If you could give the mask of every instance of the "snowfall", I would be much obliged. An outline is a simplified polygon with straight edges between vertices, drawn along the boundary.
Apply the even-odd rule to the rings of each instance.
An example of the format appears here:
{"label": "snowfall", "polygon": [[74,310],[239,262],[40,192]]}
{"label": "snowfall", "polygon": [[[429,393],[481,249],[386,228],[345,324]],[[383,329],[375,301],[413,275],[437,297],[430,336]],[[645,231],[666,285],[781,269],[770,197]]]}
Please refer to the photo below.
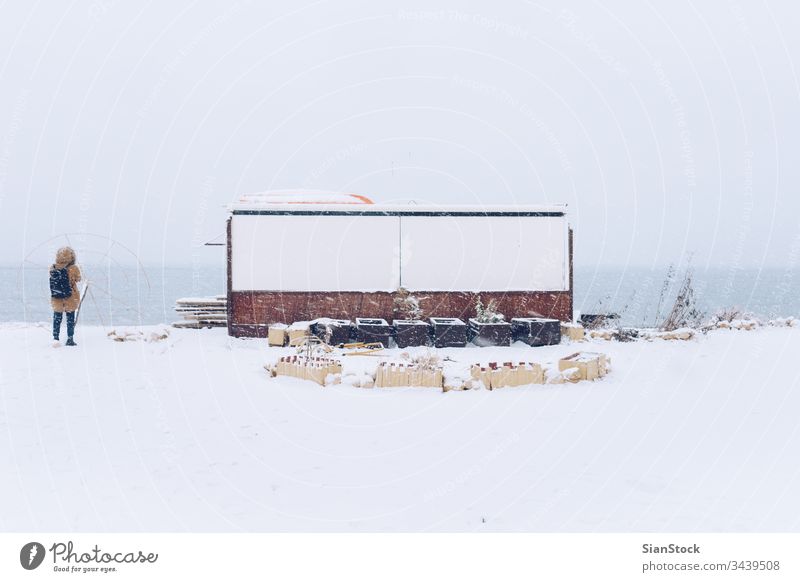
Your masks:
{"label": "snowfall", "polygon": [[[130,341],[112,341],[105,327],[79,327],[78,347],[53,347],[46,324],[1,324],[0,329],[0,530],[80,532],[145,531],[536,531],[559,532],[668,531],[800,531],[800,365],[800,327],[713,331],[688,341],[590,341],[546,347],[476,348],[437,350],[459,367],[495,361],[549,362],[580,350],[606,353],[613,360],[610,374],[595,382],[447,392],[430,388],[359,388],[346,384],[324,387],[299,379],[270,378],[263,367],[293,350],[267,347],[265,340],[230,339],[224,330],[170,330],[168,338],[149,342],[152,327]],[[344,357],[345,372],[375,370],[379,356]]]}

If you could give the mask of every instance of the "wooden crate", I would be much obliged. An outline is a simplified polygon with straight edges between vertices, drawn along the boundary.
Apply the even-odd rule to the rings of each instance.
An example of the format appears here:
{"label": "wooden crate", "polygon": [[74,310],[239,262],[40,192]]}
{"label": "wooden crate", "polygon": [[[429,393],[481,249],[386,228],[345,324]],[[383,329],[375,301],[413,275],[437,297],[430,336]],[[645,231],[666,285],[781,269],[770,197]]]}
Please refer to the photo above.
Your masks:
{"label": "wooden crate", "polygon": [[431,369],[422,368],[418,366],[381,362],[376,372],[375,387],[428,387],[443,388],[443,371],[441,368]]}
{"label": "wooden crate", "polygon": [[565,337],[571,341],[582,341],[585,337],[585,333],[584,329],[580,324],[562,323],[561,326],[561,334]]}
{"label": "wooden crate", "polygon": [[286,345],[289,339],[288,326],[281,324],[268,326],[268,345],[274,347],[282,347]]}
{"label": "wooden crate", "polygon": [[311,335],[310,328],[310,324],[304,323],[295,323],[288,327],[288,342],[289,346],[299,346],[305,339]]}
{"label": "wooden crate", "polygon": [[286,376],[311,381],[324,386],[329,375],[341,375],[342,371],[341,363],[337,360],[322,358],[307,358],[299,356],[282,357],[273,368],[273,372],[275,376]]}
{"label": "wooden crate", "polygon": [[521,363],[515,364],[508,362],[501,365],[492,362],[487,366],[474,365],[471,369],[471,375],[473,379],[483,382],[484,386],[491,390],[498,388],[524,386],[534,384],[544,384],[545,380],[543,368],[539,363]]}
{"label": "wooden crate", "polygon": [[559,360],[559,370],[564,371],[573,368],[579,369],[579,374],[573,377],[574,381],[583,380],[595,380],[605,375],[608,370],[608,360],[605,354],[590,352],[577,352]]}

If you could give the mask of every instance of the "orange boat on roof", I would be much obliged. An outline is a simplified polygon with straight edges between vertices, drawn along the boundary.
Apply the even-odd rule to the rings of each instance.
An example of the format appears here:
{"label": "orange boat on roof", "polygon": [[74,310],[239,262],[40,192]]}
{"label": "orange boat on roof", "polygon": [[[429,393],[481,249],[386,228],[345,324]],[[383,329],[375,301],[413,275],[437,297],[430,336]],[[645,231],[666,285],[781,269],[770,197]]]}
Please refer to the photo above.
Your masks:
{"label": "orange boat on roof", "polygon": [[332,191],[310,190],[277,190],[260,193],[243,194],[239,199],[240,203],[256,205],[283,204],[323,204],[327,205],[334,204],[373,204],[372,200],[364,195]]}

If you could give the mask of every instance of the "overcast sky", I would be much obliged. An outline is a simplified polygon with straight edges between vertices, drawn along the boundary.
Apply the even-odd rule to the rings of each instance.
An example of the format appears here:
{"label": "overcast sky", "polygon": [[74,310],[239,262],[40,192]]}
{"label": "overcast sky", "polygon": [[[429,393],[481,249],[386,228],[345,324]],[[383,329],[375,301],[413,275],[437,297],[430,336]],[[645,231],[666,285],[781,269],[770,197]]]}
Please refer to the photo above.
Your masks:
{"label": "overcast sky", "polygon": [[795,265],[800,253],[800,41],[800,9],[795,2],[486,2],[442,1],[140,2],[105,0],[73,2],[11,0],[0,9],[0,262],[17,264],[56,234],[82,233],[85,250],[111,239],[148,264],[222,260],[219,250],[198,245],[224,231],[225,204],[241,193],[295,187],[358,192],[384,202],[406,199],[444,203],[567,203],[576,236],[576,261],[581,265],[663,265],[693,253],[696,265]]}

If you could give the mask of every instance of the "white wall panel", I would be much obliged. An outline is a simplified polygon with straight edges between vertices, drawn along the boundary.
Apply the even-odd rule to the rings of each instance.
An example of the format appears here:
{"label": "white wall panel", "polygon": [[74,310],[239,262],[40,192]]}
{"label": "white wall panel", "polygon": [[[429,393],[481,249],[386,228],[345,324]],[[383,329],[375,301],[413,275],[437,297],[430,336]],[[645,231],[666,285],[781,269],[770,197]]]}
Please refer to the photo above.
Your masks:
{"label": "white wall panel", "polygon": [[394,291],[400,286],[419,291],[559,291],[568,289],[568,225],[565,217],[408,216],[234,215],[232,226],[232,290],[335,291]]}
{"label": "white wall panel", "polygon": [[498,291],[531,290],[555,291],[568,289],[568,267],[567,224],[565,217],[489,217],[403,216],[402,221],[402,285],[411,290],[448,291]]}
{"label": "white wall panel", "polygon": [[399,222],[397,217],[367,216],[238,215],[234,215],[232,225],[232,290],[335,291],[393,291],[399,286]]}

